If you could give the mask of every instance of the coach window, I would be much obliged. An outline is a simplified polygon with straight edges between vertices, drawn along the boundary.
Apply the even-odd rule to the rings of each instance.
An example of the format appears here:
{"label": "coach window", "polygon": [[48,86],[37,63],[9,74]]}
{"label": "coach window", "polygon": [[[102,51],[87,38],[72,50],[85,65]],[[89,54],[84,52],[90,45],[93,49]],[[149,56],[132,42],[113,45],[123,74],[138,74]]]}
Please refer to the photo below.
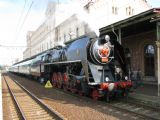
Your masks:
{"label": "coach window", "polygon": [[153,45],[149,44],[145,46],[144,49],[144,57],[145,71],[145,75],[148,76],[154,76],[155,74],[155,66],[154,61],[155,49]]}
{"label": "coach window", "polygon": [[79,28],[76,28],[76,37],[79,37]]}
{"label": "coach window", "polygon": [[66,35],[64,33],[64,43],[66,40]]}
{"label": "coach window", "polygon": [[42,60],[44,63],[45,59],[43,55],[41,58],[41,62]]}

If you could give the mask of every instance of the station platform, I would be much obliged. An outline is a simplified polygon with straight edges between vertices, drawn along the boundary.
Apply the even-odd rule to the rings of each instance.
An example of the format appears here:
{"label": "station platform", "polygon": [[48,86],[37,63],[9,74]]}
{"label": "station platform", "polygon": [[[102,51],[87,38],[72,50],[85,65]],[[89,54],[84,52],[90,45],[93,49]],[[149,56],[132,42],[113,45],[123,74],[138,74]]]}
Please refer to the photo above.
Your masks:
{"label": "station platform", "polygon": [[3,116],[2,103],[2,87],[1,74],[1,70],[0,72],[0,120],[3,120]]}
{"label": "station platform", "polygon": [[160,108],[160,96],[158,96],[158,86],[159,85],[155,84],[142,83],[139,85],[135,88],[134,88],[132,93],[130,93],[129,98],[131,98],[133,100],[146,104],[150,106],[151,106],[155,107]]}

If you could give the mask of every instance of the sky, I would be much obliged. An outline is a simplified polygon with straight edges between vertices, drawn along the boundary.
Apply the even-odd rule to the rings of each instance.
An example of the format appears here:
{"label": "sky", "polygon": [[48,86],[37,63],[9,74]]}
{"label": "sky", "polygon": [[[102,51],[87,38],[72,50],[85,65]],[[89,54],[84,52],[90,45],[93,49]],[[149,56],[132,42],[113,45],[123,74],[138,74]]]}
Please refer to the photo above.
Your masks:
{"label": "sky", "polygon": [[147,0],[147,1],[153,8],[158,7],[160,7],[160,0]]}
{"label": "sky", "polygon": [[[45,20],[45,12],[47,4],[50,1],[60,2],[66,4],[67,4],[72,0],[0,0],[0,65],[5,65],[14,63],[15,59],[18,58],[22,59],[23,55],[23,51],[25,50],[26,42],[26,37],[27,31],[33,31],[37,29],[40,24]],[[147,0],[149,4],[153,7],[160,7],[160,0]]]}

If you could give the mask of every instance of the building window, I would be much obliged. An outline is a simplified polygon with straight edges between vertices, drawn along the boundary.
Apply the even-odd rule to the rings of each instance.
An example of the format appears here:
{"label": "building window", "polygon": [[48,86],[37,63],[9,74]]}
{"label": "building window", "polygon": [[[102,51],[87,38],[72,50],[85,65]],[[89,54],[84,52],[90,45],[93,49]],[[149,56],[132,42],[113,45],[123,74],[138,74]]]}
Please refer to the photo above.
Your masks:
{"label": "building window", "polygon": [[112,7],[112,14],[117,15],[118,13],[117,7]]}
{"label": "building window", "polygon": [[152,45],[147,45],[146,49],[145,50],[145,54],[147,54],[149,56],[153,56],[155,52],[154,50],[154,46]]}
{"label": "building window", "polygon": [[43,50],[43,43],[42,45],[42,52]]}
{"label": "building window", "polygon": [[76,28],[76,37],[79,37],[79,28]]}
{"label": "building window", "polygon": [[132,9],[132,15],[134,15],[134,9]]}
{"label": "building window", "polygon": [[48,48],[48,41],[47,43],[47,50]]}
{"label": "building window", "polygon": [[155,74],[155,65],[154,60],[155,50],[153,45],[149,44],[145,46],[144,49],[144,59],[145,71],[145,75],[148,76],[154,76]]}
{"label": "building window", "polygon": [[64,34],[64,42],[66,42],[66,34]]}
{"label": "building window", "polygon": [[70,31],[69,33],[69,39],[71,40],[72,39],[72,35]]}
{"label": "building window", "polygon": [[133,15],[134,13],[134,9],[129,6],[129,7],[126,8],[126,15]]}
{"label": "building window", "polygon": [[52,46],[52,41],[50,41],[50,49]]}

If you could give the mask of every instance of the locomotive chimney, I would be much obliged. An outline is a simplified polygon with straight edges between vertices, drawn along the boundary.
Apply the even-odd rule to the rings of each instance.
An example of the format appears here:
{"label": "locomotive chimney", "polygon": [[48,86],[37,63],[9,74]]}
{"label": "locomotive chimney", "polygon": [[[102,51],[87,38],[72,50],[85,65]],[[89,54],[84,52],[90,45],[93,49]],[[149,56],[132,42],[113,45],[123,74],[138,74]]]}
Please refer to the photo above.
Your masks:
{"label": "locomotive chimney", "polygon": [[89,36],[89,38],[97,38],[97,36],[95,32],[91,32],[87,33],[87,36]]}
{"label": "locomotive chimney", "polygon": [[100,45],[110,42],[110,38],[109,35],[106,35],[100,38],[99,39],[98,45],[99,44]]}

